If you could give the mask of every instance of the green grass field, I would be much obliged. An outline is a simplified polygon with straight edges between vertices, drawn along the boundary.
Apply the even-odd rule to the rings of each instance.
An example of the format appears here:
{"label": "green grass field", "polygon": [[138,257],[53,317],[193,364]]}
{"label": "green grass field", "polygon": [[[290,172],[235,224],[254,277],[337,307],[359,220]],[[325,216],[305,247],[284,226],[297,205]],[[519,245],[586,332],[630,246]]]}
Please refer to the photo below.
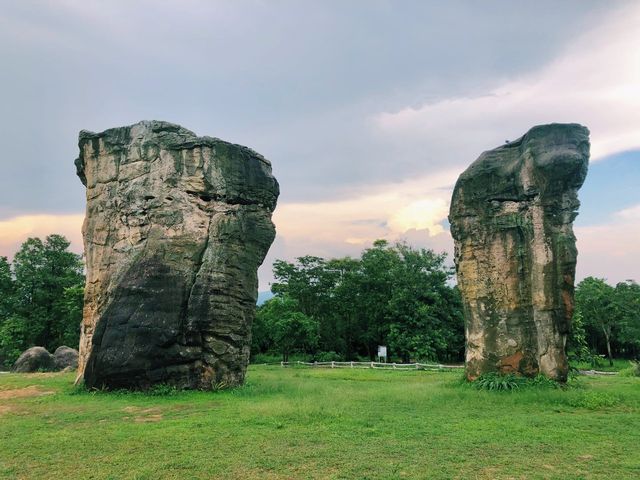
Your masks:
{"label": "green grass field", "polygon": [[640,479],[640,377],[580,377],[578,384],[566,390],[544,388],[505,392],[482,392],[460,382],[460,373],[413,372],[337,369],[313,369],[255,366],[250,368],[246,387],[222,392],[182,392],[164,396],[108,393],[80,393],[71,386],[73,374],[0,375],[0,478],[67,479],[271,479],[279,478],[392,479],[397,478],[470,479]]}

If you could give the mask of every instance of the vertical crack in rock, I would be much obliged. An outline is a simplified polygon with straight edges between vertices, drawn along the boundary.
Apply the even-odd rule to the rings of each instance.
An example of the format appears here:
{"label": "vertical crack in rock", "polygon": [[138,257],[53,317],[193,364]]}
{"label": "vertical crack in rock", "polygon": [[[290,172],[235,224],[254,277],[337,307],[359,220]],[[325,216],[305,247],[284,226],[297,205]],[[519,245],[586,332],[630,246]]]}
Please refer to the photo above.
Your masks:
{"label": "vertical crack in rock", "polygon": [[[211,225],[212,221],[209,218],[205,237],[205,241],[202,249],[197,260],[192,278],[189,289],[189,293],[185,302],[187,309],[191,299],[196,281],[202,269],[203,264],[206,253],[209,246],[210,237],[211,229]],[[185,312],[185,318],[186,316],[186,310]]]}
{"label": "vertical crack in rock", "polygon": [[[257,270],[275,237],[275,230],[271,217],[280,191],[268,161],[252,150],[211,137],[199,137],[178,125],[156,121],[145,121],[131,126],[111,129],[101,133],[81,132],[79,138],[80,155],[75,163],[79,177],[87,189],[87,209],[83,229],[87,266],[87,278],[81,335],[78,377],[89,387],[143,389],[159,383],[171,384],[181,388],[211,388],[219,384],[236,385],[243,382],[248,360],[248,348],[257,292]],[[223,349],[219,343],[222,337],[227,339]]]}
{"label": "vertical crack in rock", "polygon": [[473,379],[486,372],[512,372],[532,377],[540,372],[559,381],[566,380],[568,369],[565,346],[573,311],[574,278],[577,253],[572,226],[579,204],[577,193],[587,174],[589,154],[589,132],[585,127],[575,124],[552,124],[534,127],[520,139],[482,154],[458,179],[453,194],[449,218],[455,245],[455,260],[459,287],[463,298],[466,340],[466,376]]}
{"label": "vertical crack in rock", "polygon": [[193,274],[188,289],[188,293],[182,305],[180,318],[181,322],[182,341],[185,345],[190,343],[198,345],[201,344],[201,338],[197,338],[195,342],[193,338],[188,337],[185,327],[188,318],[189,306],[192,297],[195,284],[198,277],[201,272],[207,250],[209,246],[211,224],[212,222],[210,217],[207,221],[207,228],[203,246],[198,255],[198,258],[193,270]]}

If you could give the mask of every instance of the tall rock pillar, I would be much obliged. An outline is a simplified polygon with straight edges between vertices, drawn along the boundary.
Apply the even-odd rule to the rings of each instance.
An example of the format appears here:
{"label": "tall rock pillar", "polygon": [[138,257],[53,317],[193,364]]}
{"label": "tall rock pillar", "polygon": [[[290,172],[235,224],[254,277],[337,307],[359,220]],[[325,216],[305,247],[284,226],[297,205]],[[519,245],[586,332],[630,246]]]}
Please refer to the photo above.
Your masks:
{"label": "tall rock pillar", "polygon": [[587,174],[589,154],[589,133],[586,127],[575,124],[552,124],[534,127],[521,138],[484,153],[460,176],[454,189],[449,218],[455,245],[455,255],[458,283],[463,299],[466,334],[466,377],[471,380],[486,372],[516,373],[531,377],[540,373],[560,381],[566,381],[568,369],[565,347],[573,313],[574,281],[577,253],[572,226],[579,204],[577,193]]}
{"label": "tall rock pillar", "polygon": [[242,384],[248,362],[251,331],[257,295],[257,272],[276,234],[271,218],[280,191],[268,161],[252,150],[211,137],[199,137],[178,125],[148,120],[128,127],[109,129],[102,133],[80,132],[77,172],[86,188],[87,206],[83,230],[87,268],[85,302],[80,345],[79,376],[89,388],[146,388],[163,382],[182,388],[207,389]]}

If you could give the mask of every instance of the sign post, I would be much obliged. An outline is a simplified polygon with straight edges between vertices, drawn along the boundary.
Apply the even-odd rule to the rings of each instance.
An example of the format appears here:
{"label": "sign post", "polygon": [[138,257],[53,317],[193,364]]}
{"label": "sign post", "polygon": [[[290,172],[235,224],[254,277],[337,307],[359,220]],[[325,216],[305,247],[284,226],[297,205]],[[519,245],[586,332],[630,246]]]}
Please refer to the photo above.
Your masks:
{"label": "sign post", "polygon": [[382,362],[382,358],[384,358],[384,363],[388,362],[387,361],[387,347],[385,346],[380,346],[379,344],[378,349],[378,359],[381,363]]}

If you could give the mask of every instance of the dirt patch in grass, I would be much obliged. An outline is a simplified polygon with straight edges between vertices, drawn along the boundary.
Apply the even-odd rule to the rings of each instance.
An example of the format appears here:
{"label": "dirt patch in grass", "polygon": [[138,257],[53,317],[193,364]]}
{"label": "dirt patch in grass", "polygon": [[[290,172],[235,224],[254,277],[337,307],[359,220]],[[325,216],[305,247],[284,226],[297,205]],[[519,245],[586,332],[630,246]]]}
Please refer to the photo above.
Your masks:
{"label": "dirt patch in grass", "polygon": [[12,407],[0,405],[0,416],[4,415],[3,414],[11,412],[13,410]]}
{"label": "dirt patch in grass", "polygon": [[39,396],[54,394],[54,391],[45,390],[41,390],[36,386],[30,386],[25,388],[6,390],[0,390],[0,400],[4,400],[20,398],[38,397]]}
{"label": "dirt patch in grass", "polygon": [[125,416],[124,419],[127,420],[132,418],[134,422],[139,423],[143,423],[156,422],[160,421],[164,418],[160,409],[155,407],[143,409],[143,408],[132,406],[122,408],[124,412],[134,415],[133,417]]}
{"label": "dirt patch in grass", "polygon": [[162,414],[153,414],[155,415],[142,416],[134,417],[134,421],[137,423],[142,423],[157,422],[162,420],[163,418]]}

